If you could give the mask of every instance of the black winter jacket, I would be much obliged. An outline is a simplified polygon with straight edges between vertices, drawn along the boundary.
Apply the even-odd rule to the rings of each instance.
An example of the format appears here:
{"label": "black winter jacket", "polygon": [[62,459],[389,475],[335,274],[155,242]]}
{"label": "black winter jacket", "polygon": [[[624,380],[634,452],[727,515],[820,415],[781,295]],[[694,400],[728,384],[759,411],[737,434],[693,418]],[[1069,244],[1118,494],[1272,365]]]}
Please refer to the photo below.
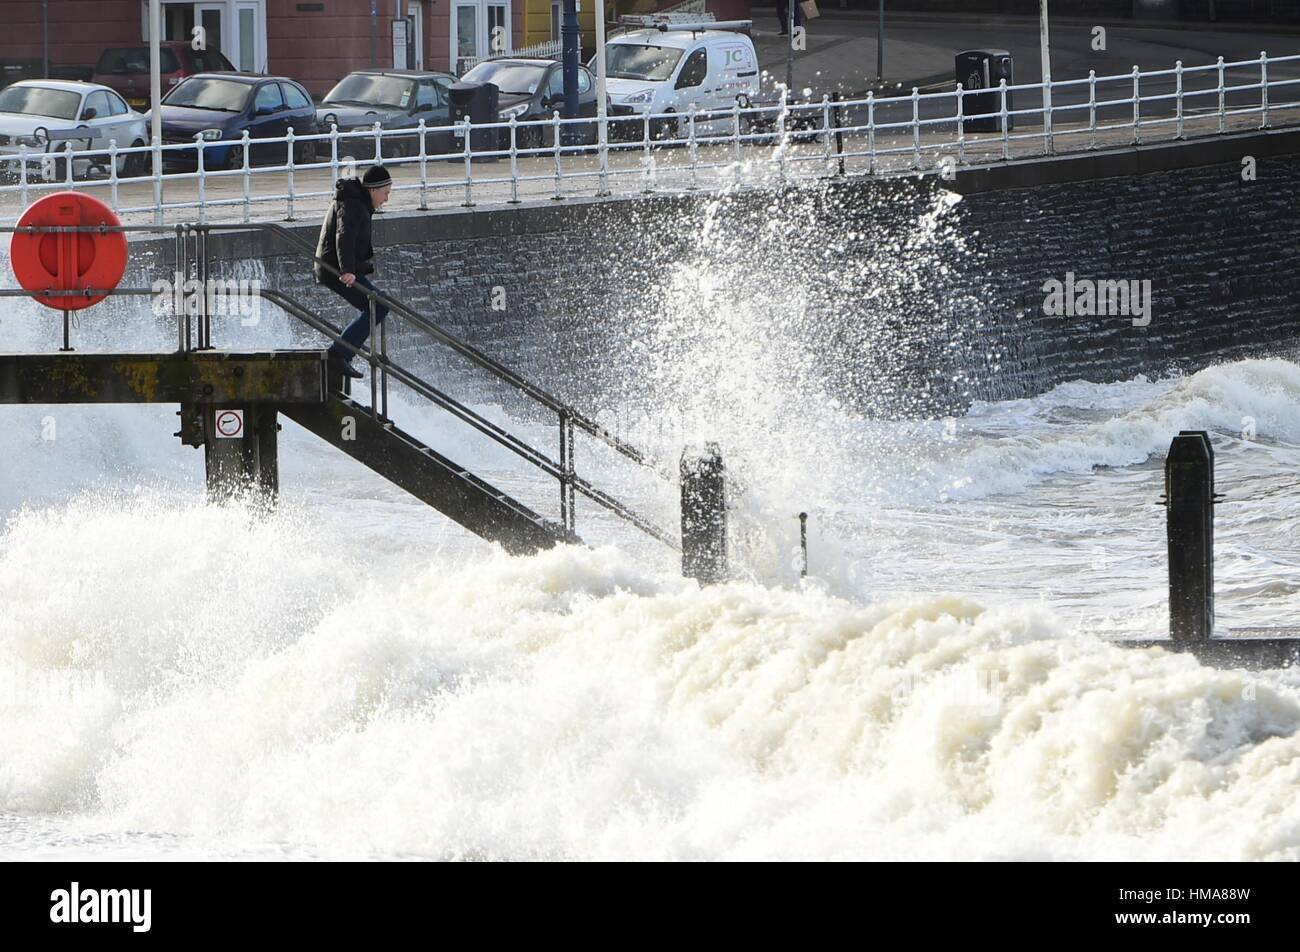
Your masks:
{"label": "black winter jacket", "polygon": [[[345,273],[352,273],[359,277],[373,273],[372,218],[374,211],[367,188],[357,178],[343,178],[336,183],[334,200],[323,222],[315,257],[322,259]],[[317,282],[335,283],[338,279],[316,263],[313,270]]]}

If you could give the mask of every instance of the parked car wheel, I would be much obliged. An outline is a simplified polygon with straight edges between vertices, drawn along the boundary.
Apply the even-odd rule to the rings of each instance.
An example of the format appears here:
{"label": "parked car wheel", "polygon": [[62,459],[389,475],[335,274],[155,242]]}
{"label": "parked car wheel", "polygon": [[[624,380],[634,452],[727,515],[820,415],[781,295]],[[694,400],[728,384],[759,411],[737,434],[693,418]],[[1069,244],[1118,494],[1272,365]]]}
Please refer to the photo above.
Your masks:
{"label": "parked car wheel", "polygon": [[[150,165],[148,153],[131,153],[124,157],[123,167],[121,174],[125,177],[138,177],[148,174]],[[131,148],[143,147],[145,144],[143,140],[137,139],[132,143]]]}
{"label": "parked car wheel", "polygon": [[229,147],[225,160],[219,167],[224,170],[242,170],[244,163],[244,148],[241,144]]}
{"label": "parked car wheel", "polygon": [[295,165],[309,164],[316,161],[316,141],[308,141],[294,144],[294,161]]}
{"label": "parked car wheel", "polygon": [[529,149],[541,149],[544,144],[544,129],[538,125],[517,130],[516,137],[517,146],[520,150]]}

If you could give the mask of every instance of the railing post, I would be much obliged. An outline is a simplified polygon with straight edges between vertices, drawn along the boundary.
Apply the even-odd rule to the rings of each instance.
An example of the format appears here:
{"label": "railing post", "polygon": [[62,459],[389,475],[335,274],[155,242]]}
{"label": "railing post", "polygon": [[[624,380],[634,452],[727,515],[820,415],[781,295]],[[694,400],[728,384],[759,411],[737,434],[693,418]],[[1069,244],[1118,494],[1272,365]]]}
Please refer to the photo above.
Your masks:
{"label": "railing post", "polygon": [[110,139],[109,150],[110,186],[111,190],[111,207],[116,212],[119,206],[118,193],[117,152],[117,139]]}
{"label": "railing post", "polygon": [[1133,130],[1133,144],[1140,144],[1140,123],[1141,119],[1140,88],[1140,71],[1138,66],[1134,65],[1132,69]]}
{"label": "railing post", "polygon": [[829,94],[824,93],[822,101],[823,135],[823,154],[826,165],[829,169],[832,164],[833,151],[831,124],[831,111]]}
{"label": "railing post", "polygon": [[211,289],[207,272],[207,251],[204,237],[207,231],[201,227],[193,230],[194,246],[194,268],[199,291],[195,327],[196,345],[194,349],[199,350],[204,349],[206,339],[211,337],[207,326],[210,319],[210,297]]}
{"label": "railing post", "polygon": [[1180,140],[1184,139],[1184,85],[1182,60],[1177,60],[1175,66],[1175,74],[1176,88],[1175,93],[1176,115],[1176,139]]}
{"label": "railing post", "polygon": [[198,185],[198,215],[200,223],[205,222],[206,186],[205,149],[205,141],[201,133],[195,133],[196,146]]}
{"label": "railing post", "polygon": [[688,111],[688,148],[690,168],[690,179],[689,190],[695,190],[698,186],[697,172],[698,168],[698,146],[696,136],[696,104],[692,102]]}
{"label": "railing post", "polygon": [[376,312],[376,305],[374,293],[370,292],[367,297],[368,302],[370,335],[368,340],[367,351],[368,361],[370,365],[371,415],[377,421],[380,417],[380,412],[378,392],[378,366],[376,346],[378,342]]}
{"label": "railing post", "polygon": [[249,130],[245,129],[241,136],[242,164],[242,185],[244,216],[245,224],[251,220],[251,140]]}
{"label": "railing post", "polygon": [[75,180],[74,175],[74,160],[75,152],[73,146],[73,142],[70,140],[64,144],[65,166],[65,184],[69,190],[73,189]]}
{"label": "railing post", "polygon": [[1204,431],[1181,431],[1171,444],[1165,466],[1165,504],[1167,508],[1167,538],[1168,548],[1170,635],[1176,649],[1182,650],[1203,645],[1212,637],[1214,620],[1213,574],[1214,548],[1213,542],[1214,456],[1208,433]]}
{"label": "railing post", "polygon": [[1218,104],[1218,130],[1220,134],[1224,134],[1226,127],[1226,99],[1224,58],[1220,55],[1217,60]]}
{"label": "railing post", "polygon": [[1009,144],[1009,131],[1010,119],[1009,115],[1007,82],[1005,78],[999,79],[1000,105],[1001,140],[1002,160],[1009,160],[1010,155]]}
{"label": "railing post", "polygon": [[472,157],[471,134],[471,125],[469,119],[463,119],[462,123],[464,142],[463,156],[465,180],[464,186],[465,191],[463,207],[473,207],[472,188]]}
{"label": "railing post", "polygon": [[295,165],[295,157],[294,153],[295,137],[293,127],[288,127],[286,136],[287,156],[287,216],[286,221],[294,222],[295,183],[294,179]]}
{"label": "railing post", "polygon": [[682,575],[707,584],[725,580],[728,574],[727,528],[725,473],[719,445],[710,441],[701,449],[687,448],[683,453],[680,464],[681,484]]}
{"label": "railing post", "polygon": [[1050,155],[1054,153],[1053,112],[1053,99],[1052,95],[1054,84],[1048,75],[1043,82],[1043,91],[1044,140],[1045,152]]}
{"label": "railing post", "polygon": [[738,97],[733,103],[733,151],[735,184],[740,185],[742,177],[741,171],[742,161],[740,125],[740,103]]}
{"label": "railing post", "polygon": [[965,164],[965,140],[963,84],[959,82],[955,86],[956,104],[956,116],[957,130],[958,166]]}
{"label": "railing post", "polygon": [[389,321],[385,320],[379,324],[378,335],[379,339],[380,359],[379,363],[381,379],[381,418],[389,421],[389,383],[388,360],[386,337],[386,331]]}
{"label": "railing post", "polygon": [[1096,141],[1097,125],[1096,108],[1096,77],[1095,70],[1089,70],[1089,149],[1095,149],[1097,144]]}
{"label": "railing post", "polygon": [[178,351],[184,352],[186,348],[186,321],[183,291],[185,282],[188,277],[183,235],[183,226],[179,223],[174,226],[174,236],[173,305],[177,319]]}
{"label": "railing post", "polygon": [[28,156],[26,145],[20,145],[19,150],[19,165],[20,187],[21,202],[24,209],[30,204],[27,160]]}
{"label": "railing post", "polygon": [[336,123],[331,123],[330,130],[331,168],[332,180],[336,182],[340,178],[338,149],[339,137],[338,127]]}
{"label": "railing post", "polygon": [[876,162],[875,109],[874,90],[868,90],[867,96],[868,116],[868,153],[869,163],[868,174],[876,174]]}
{"label": "railing post", "polygon": [[1269,99],[1268,60],[1266,51],[1261,51],[1260,58],[1261,102],[1261,129],[1268,128]]}
{"label": "railing post", "polygon": [[373,131],[375,138],[375,164],[380,165],[384,164],[382,150],[382,139],[383,135],[382,124],[377,120],[373,125]]}
{"label": "railing post", "polygon": [[842,94],[837,90],[833,95],[834,104],[833,111],[833,118],[835,129],[835,150],[838,157],[838,175],[842,177],[846,174],[844,151],[843,132],[842,128],[843,124],[842,108],[840,104],[842,100]]}
{"label": "railing post", "polygon": [[517,136],[517,117],[512,114],[509,119],[509,142],[510,176],[511,196],[508,203],[515,204],[519,203],[518,190],[518,172],[517,161],[518,157]]}
{"label": "railing post", "polygon": [[555,176],[555,193],[552,199],[557,201],[562,199],[562,163],[561,159],[562,153],[562,130],[559,111],[554,109],[552,118],[554,135],[553,141]]}
{"label": "railing post", "polygon": [[608,134],[609,116],[602,109],[598,124],[598,151],[599,173],[599,189],[597,195],[601,197],[610,195],[609,182],[609,171],[608,162],[609,156],[608,141]]}
{"label": "railing post", "polygon": [[163,224],[163,209],[162,174],[163,164],[162,143],[160,138],[153,138],[151,145],[151,175],[153,180],[154,202],[154,225],[159,226]]}
{"label": "railing post", "polygon": [[913,169],[919,171],[922,167],[920,133],[919,104],[919,91],[918,87],[912,87],[912,96],[913,158]]}
{"label": "railing post", "polygon": [[419,131],[420,141],[419,145],[420,177],[419,210],[424,211],[428,209],[427,200],[427,190],[428,186],[427,173],[427,166],[428,160],[427,151],[426,120],[421,119],[419,123]]}
{"label": "railing post", "polygon": [[778,138],[777,151],[780,179],[784,183],[786,179],[786,168],[787,152],[789,145],[788,126],[789,110],[789,91],[787,87],[782,87],[780,99],[778,118]]}
{"label": "railing post", "polygon": [[643,155],[642,160],[645,177],[645,184],[643,192],[648,194],[654,192],[653,171],[653,161],[651,152],[650,123],[651,111],[648,107],[643,116]]}
{"label": "railing post", "polygon": [[190,305],[188,297],[184,293],[184,287],[190,276],[190,265],[188,251],[189,226],[179,223],[176,227],[177,245],[176,272],[177,278],[174,285],[180,290],[177,306],[177,310],[180,330],[180,350],[187,353],[191,348],[191,334],[189,309]]}

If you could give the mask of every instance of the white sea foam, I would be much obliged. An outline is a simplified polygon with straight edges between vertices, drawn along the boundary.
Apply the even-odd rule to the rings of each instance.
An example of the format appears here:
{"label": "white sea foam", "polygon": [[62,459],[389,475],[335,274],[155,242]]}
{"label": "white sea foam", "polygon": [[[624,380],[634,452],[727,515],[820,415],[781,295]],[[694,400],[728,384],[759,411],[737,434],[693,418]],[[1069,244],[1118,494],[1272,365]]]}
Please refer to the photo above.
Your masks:
{"label": "white sea foam", "polygon": [[[236,514],[188,510],[145,514],[147,523],[208,524],[212,555],[154,581],[173,596],[164,609],[130,558],[106,561],[96,585],[124,590],[117,601],[54,586],[18,567],[39,555],[77,559],[87,533],[53,525],[11,533],[0,572],[18,639],[6,638],[5,666],[21,653],[30,667],[96,664],[110,672],[108,696],[66,710],[7,711],[0,797],[7,810],[82,810],[72,828],[162,833],[229,845],[275,843],[310,854],[465,857],[930,857],[1299,858],[1300,681],[1295,674],[1218,672],[1161,651],[1137,652],[1064,631],[1048,612],[989,608],[959,597],[861,606],[819,593],[737,583],[708,589],[644,571],[614,550],[562,549],[524,560],[491,555],[471,565],[413,564],[372,577],[316,604],[337,573],[301,555],[312,544],[291,524],[254,529]],[[283,567],[274,600],[256,585],[231,585],[266,568],[234,557],[250,550]],[[183,565],[190,550],[184,532],[151,531],[152,549]],[[191,570],[237,596],[233,625],[203,585],[185,585]],[[122,515],[90,518],[91,536],[131,520]],[[51,607],[40,613],[19,589],[37,584]]]}

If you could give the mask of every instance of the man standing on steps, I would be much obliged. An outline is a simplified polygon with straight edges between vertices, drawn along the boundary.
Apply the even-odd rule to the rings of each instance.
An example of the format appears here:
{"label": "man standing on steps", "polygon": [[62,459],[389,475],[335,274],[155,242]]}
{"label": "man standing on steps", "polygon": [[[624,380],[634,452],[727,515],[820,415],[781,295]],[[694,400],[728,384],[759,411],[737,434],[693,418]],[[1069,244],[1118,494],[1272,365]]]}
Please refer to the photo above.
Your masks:
{"label": "man standing on steps", "polygon": [[[378,290],[366,275],[373,274],[372,215],[390,198],[392,178],[383,166],[372,166],[361,179],[343,178],[336,183],[334,198],[322,224],[316,256],[342,273],[336,276],[317,262],[313,270],[316,281],[340,296],[359,311],[358,315],[342,332],[342,339],[356,348],[368,340],[370,330],[370,303],[365,292]],[[347,377],[360,378],[363,374],[352,366],[353,353],[335,342],[328,350],[331,365]],[[385,319],[389,309],[379,302],[375,303],[376,326]]]}

